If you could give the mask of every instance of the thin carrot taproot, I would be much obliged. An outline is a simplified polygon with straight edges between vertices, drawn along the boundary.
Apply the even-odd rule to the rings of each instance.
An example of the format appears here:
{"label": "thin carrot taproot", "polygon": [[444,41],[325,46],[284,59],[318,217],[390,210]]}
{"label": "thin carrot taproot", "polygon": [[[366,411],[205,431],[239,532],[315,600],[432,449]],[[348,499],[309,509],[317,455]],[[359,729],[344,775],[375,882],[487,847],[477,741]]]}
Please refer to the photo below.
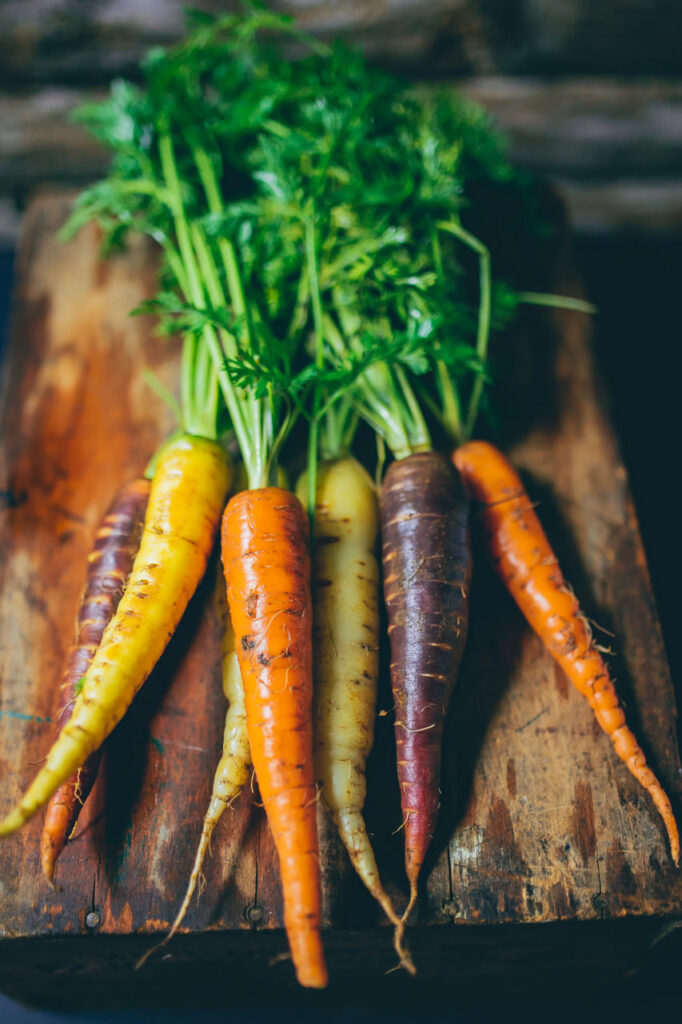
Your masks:
{"label": "thin carrot taproot", "polygon": [[85,676],[71,717],[47,755],[46,762],[19,803],[0,823],[0,837],[14,832],[44,806],[59,786],[100,746],[121,718],[162,654],[206,568],[231,478],[231,465],[223,448],[213,440],[184,434],[167,445],[160,454],[152,484],[141,542],[125,592]]}
{"label": "thin carrot taproot", "polygon": [[[88,561],[87,581],[78,615],[76,635],[65,665],[60,688],[62,705],[57,718],[57,731],[61,732],[71,717],[83,678],[93,659],[105,629],[115,612],[126,585],[139,544],[151,482],[143,476],[124,485],[115,497],[97,532]],[[75,827],[80,811],[93,787],[98,771],[101,753],[98,748],[53,795],[48,803],[40,844],[42,870],[47,880],[52,882],[57,861]]]}
{"label": "thin carrot taproot", "polygon": [[222,754],[215,772],[210,800],[203,822],[201,836],[185,897],[170,931],[164,942],[170,940],[177,931],[185,915],[200,876],[202,866],[214,830],[224,812],[237,798],[251,775],[251,757],[247,730],[243,688],[236,650],[234,630],[232,626],[225,591],[224,580],[219,577],[216,587],[215,604],[221,632],[221,666],[223,693],[228,702],[224,725]]}
{"label": "thin carrot taproot", "polygon": [[321,988],[328,982],[320,934],[321,914],[320,878],[312,740],[312,621],[307,523],[301,504],[294,495],[276,486],[245,491],[230,499],[222,521],[222,554],[230,609],[244,689],[249,740],[255,772],[280,861],[285,924],[297,977],[302,986]]}
{"label": "thin carrot taproot", "polygon": [[215,587],[214,602],[221,635],[221,670],[223,691],[228,704],[225,720],[221,758],[215,772],[209,804],[204,817],[201,834],[185,895],[168,934],[145,953],[135,965],[138,970],[158,950],[173,938],[185,917],[197,885],[202,877],[202,867],[214,831],[224,812],[239,796],[251,773],[251,757],[247,730],[243,688],[235,644],[235,637],[227,604],[224,580],[219,573]]}
{"label": "thin carrot taproot", "polygon": [[665,825],[674,862],[679,863],[680,850],[678,829],[669,798],[647,763],[638,741],[628,726],[607,666],[592,637],[590,628],[573,592],[566,582],[537,515],[518,474],[503,454],[490,443],[472,440],[454,451],[453,459],[473,499],[483,505],[482,521],[491,555],[499,575],[529,623],[576,688],[588,701],[600,726],[610,739],[618,756],[651,797]]}

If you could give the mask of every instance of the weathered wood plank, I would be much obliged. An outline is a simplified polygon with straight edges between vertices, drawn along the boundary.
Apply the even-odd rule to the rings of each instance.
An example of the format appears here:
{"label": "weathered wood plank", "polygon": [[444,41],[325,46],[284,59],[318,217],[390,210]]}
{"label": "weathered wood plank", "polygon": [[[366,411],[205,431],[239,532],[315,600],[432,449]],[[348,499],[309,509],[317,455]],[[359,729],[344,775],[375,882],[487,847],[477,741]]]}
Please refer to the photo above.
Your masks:
{"label": "weathered wood plank", "polygon": [[[49,682],[58,677],[83,581],[83,564],[97,522],[121,479],[138,472],[171,427],[169,415],[140,379],[140,367],[151,364],[170,388],[177,382],[176,344],[153,337],[149,320],[127,318],[127,311],[153,288],[154,257],[143,243],[105,265],[97,259],[97,234],[89,229],[65,247],[53,237],[66,212],[66,201],[47,197],[33,206],[25,225],[18,265],[15,318],[3,400],[1,474],[6,507],[0,513],[0,670],[0,752],[4,811],[29,780],[50,739],[55,700]],[[470,641],[446,733],[441,815],[418,919],[446,935],[445,924],[484,925],[642,919],[676,921],[682,917],[682,879],[670,864],[664,832],[653,808],[594,723],[590,711],[530,634],[484,559],[473,524],[476,560]],[[210,580],[196,597],[166,655],[110,741],[106,765],[77,834],[60,861],[57,892],[49,892],[38,871],[38,820],[0,846],[0,934],[5,942],[97,933],[130,938],[137,953],[144,933],[162,931],[174,914],[189,870],[220,744],[222,709]],[[594,377],[585,317],[563,313],[513,342],[514,375],[504,380],[504,401],[528,413],[511,451],[540,503],[542,519],[588,614],[613,634],[616,673],[632,719],[657,770],[679,807],[682,779],[675,739],[674,701],[627,479]],[[221,823],[206,870],[208,889],[185,920],[189,933],[234,934],[230,956],[254,963],[285,945],[281,931],[260,949],[245,933],[282,928],[275,852],[258,801],[247,791]],[[369,766],[368,819],[388,887],[399,900],[405,895],[390,713],[378,718],[376,744]],[[380,921],[323,821],[322,842],[326,926],[343,972],[359,968],[344,946],[345,929],[373,927]],[[390,935],[385,927],[371,939],[390,958]],[[391,711],[386,680],[379,706]],[[448,971],[445,953],[435,967]]]}
{"label": "weathered wood plank", "polygon": [[[302,28],[322,38],[341,36],[353,39],[379,60],[399,69],[433,76],[508,72],[672,74],[682,71],[678,41],[682,27],[682,13],[676,0],[616,0],[596,5],[585,0],[457,0],[272,0],[270,7],[293,15]],[[25,0],[2,3],[3,32],[0,36],[0,80],[17,87],[36,82],[101,82],[113,74],[129,73],[149,46],[173,42],[182,33],[184,0],[160,0],[134,3],[124,0]],[[217,12],[238,6],[218,0],[195,0],[193,7]]]}

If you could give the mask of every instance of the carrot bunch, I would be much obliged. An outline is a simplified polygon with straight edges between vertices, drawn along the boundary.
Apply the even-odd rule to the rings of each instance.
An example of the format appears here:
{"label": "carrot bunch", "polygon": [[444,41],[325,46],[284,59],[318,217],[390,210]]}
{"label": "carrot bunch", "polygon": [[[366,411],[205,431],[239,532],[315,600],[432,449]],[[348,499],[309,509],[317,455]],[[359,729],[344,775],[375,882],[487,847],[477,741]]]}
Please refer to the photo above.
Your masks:
{"label": "carrot bunch", "polygon": [[[422,101],[353,52],[306,41],[308,55],[293,64],[259,42],[261,30],[299,36],[287,19],[260,10],[204,20],[174,49],[154,52],[144,66],[144,87],[117,82],[108,101],[82,109],[80,117],[115,153],[110,175],[80,196],[69,229],[95,219],[112,246],[132,231],[147,234],[160,245],[160,290],[143,308],[159,313],[161,330],[182,335],[181,378],[178,431],[153,458],[146,483],[123,493],[97,536],[75,650],[65,673],[62,730],[30,789],[0,825],[0,836],[15,830],[50,800],[42,863],[49,878],[95,775],[97,753],[162,654],[204,572],[219,531],[224,579],[217,598],[223,627],[223,687],[228,703],[223,746],[189,884],[169,938],[185,917],[215,825],[254,771],[279,857],[286,929],[297,978],[306,987],[321,988],[328,982],[321,939],[320,866],[316,819],[318,789],[358,874],[395,928],[395,946],[404,967],[414,970],[404,935],[437,822],[443,727],[466,643],[472,561],[469,540],[469,502],[481,503],[489,545],[500,574],[532,626],[590,704],[621,758],[651,795],[666,825],[675,862],[680,845],[671,806],[627,725],[605,666],[515,472],[489,444],[471,441],[487,384],[491,332],[509,321],[522,301],[585,308],[578,300],[518,291],[492,276],[492,255],[468,218],[476,187],[522,186],[507,162],[503,145],[478,110],[443,97]],[[384,887],[363,817],[366,762],[372,746],[379,666],[379,554],[388,622],[397,763],[409,898],[401,914]],[[352,453],[359,422],[377,438],[377,486]],[[302,446],[306,464],[295,494],[281,485],[281,462],[300,460]],[[226,438],[242,457],[244,478],[225,505],[233,482]],[[387,449],[393,460],[382,474]]]}

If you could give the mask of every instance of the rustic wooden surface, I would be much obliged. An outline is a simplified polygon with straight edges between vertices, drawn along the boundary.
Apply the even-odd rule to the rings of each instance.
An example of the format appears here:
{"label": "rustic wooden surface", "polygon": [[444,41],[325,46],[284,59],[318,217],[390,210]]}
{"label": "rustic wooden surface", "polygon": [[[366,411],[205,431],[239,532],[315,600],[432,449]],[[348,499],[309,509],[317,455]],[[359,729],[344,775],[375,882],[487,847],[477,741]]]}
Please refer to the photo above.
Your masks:
{"label": "rustic wooden surface", "polygon": [[[153,336],[150,321],[126,315],[153,288],[153,253],[142,243],[106,264],[98,260],[95,230],[87,230],[66,247],[54,240],[68,204],[53,195],[34,204],[25,222],[18,264],[14,322],[3,396],[0,533],[0,760],[3,814],[26,785],[52,738],[53,690],[73,627],[86,557],[94,530],[121,478],[138,473],[172,424],[168,413],[140,378],[140,367],[151,364],[169,387],[176,381],[177,346]],[[441,816],[419,911],[419,936],[434,935],[442,953],[429,967],[430,976],[448,973],[448,949],[482,941],[486,925],[505,923],[494,942],[515,946],[520,923],[640,921],[646,945],[682,918],[682,877],[670,864],[664,831],[648,799],[613,753],[588,708],[527,629],[481,555],[474,523],[475,565],[470,639],[446,734]],[[108,744],[106,764],[75,837],[59,861],[57,891],[47,889],[38,867],[39,819],[0,846],[0,951],[40,944],[43,963],[64,946],[44,942],[80,935],[78,958],[94,958],[102,935],[129,940],[128,957],[166,927],[174,915],[188,873],[220,745],[223,707],[217,670],[217,637],[206,585],[196,597],[167,653]],[[505,379],[502,401],[521,411],[511,452],[539,503],[541,516],[587,612],[604,629],[603,642],[618,651],[611,659],[630,719],[679,810],[682,776],[676,747],[674,702],[628,482],[594,377],[586,317],[561,313],[546,327],[514,342],[515,375]],[[208,931],[230,938],[230,957],[253,962],[284,948],[276,858],[258,799],[246,791],[221,823],[206,868],[207,890],[187,915],[185,943]],[[357,881],[320,811],[326,928],[339,971],[357,969],[369,936],[381,963],[390,966],[390,934]],[[369,774],[368,818],[388,887],[398,900],[404,898],[400,824],[388,686],[384,687]],[[343,937],[349,929],[364,932],[353,956]],[[172,983],[172,961],[152,969]]]}
{"label": "rustic wooden surface", "polygon": [[[324,38],[339,36],[356,40],[378,59],[400,69],[427,75],[552,72],[657,74],[682,72],[679,42],[682,18],[678,0],[613,0],[599,4],[587,0],[351,0],[270,0],[269,7],[293,15],[304,30]],[[144,0],[143,4],[117,0],[0,0],[0,82],[10,82],[13,88],[36,82],[100,82],[110,75],[130,72],[150,45],[173,43],[182,33],[184,0]],[[194,0],[192,7],[217,12],[239,8],[236,0]]]}

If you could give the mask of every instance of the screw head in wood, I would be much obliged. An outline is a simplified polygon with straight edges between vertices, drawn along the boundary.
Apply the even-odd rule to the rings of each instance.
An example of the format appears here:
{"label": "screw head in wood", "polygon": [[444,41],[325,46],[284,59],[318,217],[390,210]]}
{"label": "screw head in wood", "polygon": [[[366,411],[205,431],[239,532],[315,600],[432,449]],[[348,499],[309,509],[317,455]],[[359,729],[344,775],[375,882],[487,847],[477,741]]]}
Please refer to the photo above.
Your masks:
{"label": "screw head in wood", "polygon": [[595,910],[603,914],[608,910],[608,902],[605,896],[601,893],[596,893],[592,898],[592,903]]}
{"label": "screw head in wood", "polygon": [[248,922],[253,925],[257,925],[262,921],[263,915],[263,910],[259,905],[254,904],[247,907],[245,911],[245,915]]}

